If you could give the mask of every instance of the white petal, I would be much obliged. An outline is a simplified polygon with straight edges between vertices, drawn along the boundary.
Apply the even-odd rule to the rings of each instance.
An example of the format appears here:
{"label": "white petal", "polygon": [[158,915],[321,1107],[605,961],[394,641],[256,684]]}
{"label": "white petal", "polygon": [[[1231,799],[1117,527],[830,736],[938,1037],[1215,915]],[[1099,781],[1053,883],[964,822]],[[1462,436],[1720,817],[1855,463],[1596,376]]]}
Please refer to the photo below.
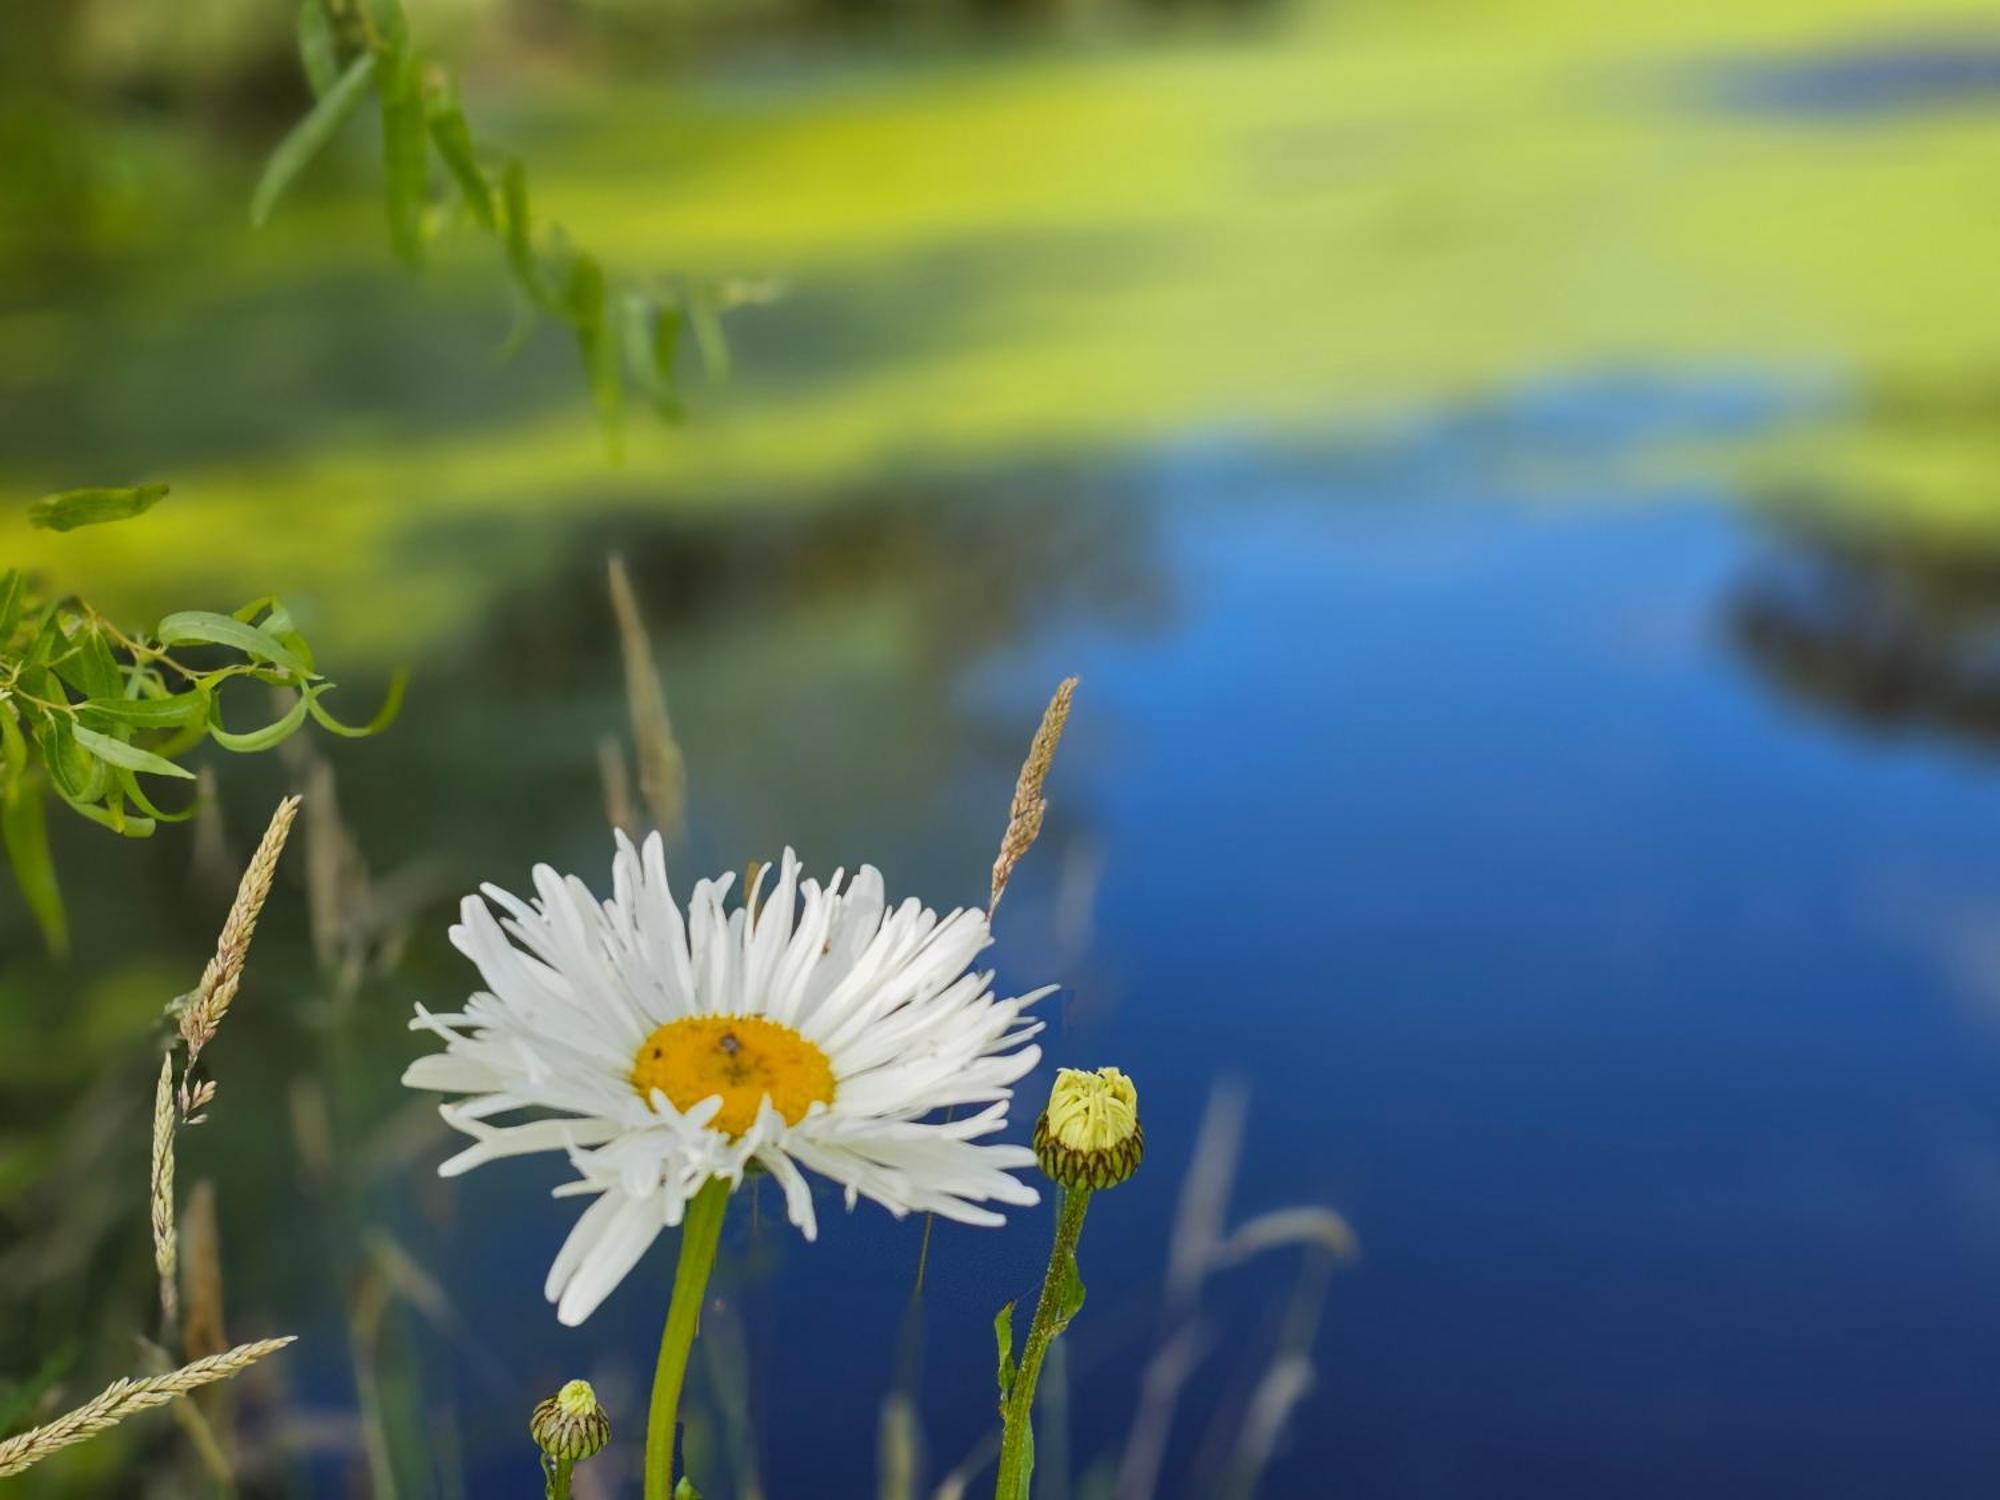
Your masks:
{"label": "white petal", "polygon": [[561,1293],[557,1312],[558,1320],[567,1326],[577,1326],[593,1312],[640,1260],[664,1227],[661,1205],[651,1198],[623,1200],[605,1223],[594,1242],[582,1256],[571,1279]]}
{"label": "white petal", "polygon": [[489,1065],[467,1056],[447,1052],[430,1054],[413,1061],[405,1071],[401,1080],[406,1086],[447,1092],[468,1093],[492,1092],[504,1086],[501,1075]]}

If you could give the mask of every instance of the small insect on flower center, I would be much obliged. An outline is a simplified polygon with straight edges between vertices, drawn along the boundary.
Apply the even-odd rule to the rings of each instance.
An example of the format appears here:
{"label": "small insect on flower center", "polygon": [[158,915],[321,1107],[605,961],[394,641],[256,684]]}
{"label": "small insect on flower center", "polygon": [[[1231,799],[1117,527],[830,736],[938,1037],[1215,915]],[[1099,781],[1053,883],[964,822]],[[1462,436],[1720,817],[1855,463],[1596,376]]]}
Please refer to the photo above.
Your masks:
{"label": "small insect on flower center", "polygon": [[657,1088],[682,1112],[718,1094],[723,1102],[711,1125],[734,1138],[751,1127],[766,1096],[788,1125],[799,1123],[814,1103],[831,1104],[835,1094],[835,1078],[825,1052],[791,1028],[762,1017],[714,1016],[679,1019],[660,1026],[640,1045],[630,1077],[634,1089],[644,1098]]}

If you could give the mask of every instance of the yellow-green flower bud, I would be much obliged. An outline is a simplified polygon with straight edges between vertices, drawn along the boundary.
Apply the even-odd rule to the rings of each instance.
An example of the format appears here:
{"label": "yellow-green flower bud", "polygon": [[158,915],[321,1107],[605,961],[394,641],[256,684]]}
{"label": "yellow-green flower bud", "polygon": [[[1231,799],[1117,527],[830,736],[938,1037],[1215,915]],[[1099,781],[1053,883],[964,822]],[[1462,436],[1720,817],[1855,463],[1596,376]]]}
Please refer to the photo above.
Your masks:
{"label": "yellow-green flower bud", "polygon": [[552,1459],[578,1461],[592,1457],[605,1447],[610,1438],[610,1422],[588,1381],[571,1380],[557,1394],[537,1405],[531,1417],[531,1434],[541,1451]]}
{"label": "yellow-green flower bud", "polygon": [[1137,1170],[1143,1155],[1144,1137],[1138,1116],[1136,1088],[1128,1076],[1112,1066],[1090,1071],[1059,1069],[1048,1104],[1034,1128],[1033,1147],[1042,1169],[1053,1180],[1068,1189],[1104,1189],[1123,1183]]}

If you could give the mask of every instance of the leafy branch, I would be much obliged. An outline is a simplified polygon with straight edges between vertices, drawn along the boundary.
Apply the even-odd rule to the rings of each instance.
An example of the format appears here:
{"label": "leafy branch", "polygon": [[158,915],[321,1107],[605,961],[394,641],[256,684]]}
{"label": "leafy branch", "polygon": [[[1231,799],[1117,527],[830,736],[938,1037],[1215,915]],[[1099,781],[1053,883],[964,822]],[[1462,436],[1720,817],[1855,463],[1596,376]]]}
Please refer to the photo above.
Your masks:
{"label": "leafy branch", "polygon": [[302,66],[316,102],[271,154],[251,199],[252,224],[263,226],[292,182],[342,130],[372,92],[379,112],[386,210],[391,243],[403,261],[420,266],[434,232],[451,219],[468,220],[495,243],[504,269],[520,297],[523,316],[515,343],[537,313],[566,327],[577,344],[592,399],[614,458],[620,454],[628,387],[670,421],[683,415],[678,369],[684,334],[691,333],[710,380],[724,379],[730,362],[720,316],[733,307],[770,298],[769,287],[739,280],[668,276],[643,283],[612,279],[596,257],[570,244],[558,225],[537,230],[522,162],[476,143],[450,73],[414,48],[401,0],[299,0],[297,36]]}
{"label": "leafy branch", "polygon": [[[280,600],[266,596],[227,614],[187,610],[167,615],[149,632],[126,631],[73,594],[41,598],[26,573],[11,568],[0,573],[0,837],[18,885],[52,952],[67,949],[67,919],[48,844],[46,805],[51,794],[82,817],[127,838],[149,837],[159,825],[192,818],[194,804],[172,809],[160,806],[141,777],[193,781],[182,759],[206,742],[236,753],[264,752],[284,742],[310,719],[333,734],[362,738],[386,728],[400,708],[406,679],[398,673],[378,714],[366,724],[350,725],[333,716],[322,701],[335,685],[317,667],[313,650]],[[45,498],[30,509],[31,523],[54,531],[137,514],[165,495],[164,485],[128,490],[80,490]],[[234,683],[259,683],[285,701],[276,716],[252,729],[229,729],[223,714],[224,690]]]}

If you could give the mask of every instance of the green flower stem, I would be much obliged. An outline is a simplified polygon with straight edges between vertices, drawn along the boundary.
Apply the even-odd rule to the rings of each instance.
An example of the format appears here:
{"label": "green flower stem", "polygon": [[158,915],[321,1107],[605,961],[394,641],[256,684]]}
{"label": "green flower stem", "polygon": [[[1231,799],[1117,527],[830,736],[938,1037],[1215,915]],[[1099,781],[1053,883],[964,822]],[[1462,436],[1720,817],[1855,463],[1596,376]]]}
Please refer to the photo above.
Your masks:
{"label": "green flower stem", "polygon": [[545,1500],[571,1500],[571,1483],[573,1464],[571,1460],[545,1457],[543,1461],[545,1476]]}
{"label": "green flower stem", "polygon": [[644,1473],[644,1500],[671,1500],[678,1408],[689,1356],[698,1328],[701,1307],[715,1258],[730,1193],[730,1183],[720,1178],[711,1180],[690,1200],[685,1213],[672,1298],[663,1330],[649,1407]]}
{"label": "green flower stem", "polygon": [[1062,1302],[1073,1271],[1075,1254],[1092,1192],[1091,1188],[1066,1189],[1058,1215],[1049,1264],[1016,1374],[1003,1407],[1003,1436],[995,1500],[1025,1500],[1033,1459],[1031,1424],[1036,1385],[1049,1345],[1064,1325]]}

